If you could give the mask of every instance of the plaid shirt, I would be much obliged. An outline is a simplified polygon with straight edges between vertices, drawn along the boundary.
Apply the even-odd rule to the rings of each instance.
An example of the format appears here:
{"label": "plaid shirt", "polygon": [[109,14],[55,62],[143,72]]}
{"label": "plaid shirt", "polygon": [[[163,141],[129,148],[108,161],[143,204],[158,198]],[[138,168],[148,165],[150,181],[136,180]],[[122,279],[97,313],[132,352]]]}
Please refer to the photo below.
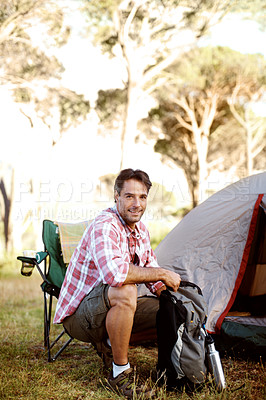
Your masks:
{"label": "plaid shirt", "polygon": [[[114,287],[118,287],[122,286],[127,276],[129,267],[129,263],[133,263],[136,253],[139,260],[139,266],[144,267],[158,267],[156,257],[150,245],[150,237],[147,229],[141,221],[137,223],[134,231],[124,223],[115,206],[103,211],[90,225],[85,231],[81,240],[74,252],[67,270],[65,278],[61,288],[54,319],[54,323],[61,323],[68,316],[73,314],[83,299],[93,288],[101,283],[108,284]],[[147,283],[146,285],[153,294],[164,284],[161,281],[154,283]]]}

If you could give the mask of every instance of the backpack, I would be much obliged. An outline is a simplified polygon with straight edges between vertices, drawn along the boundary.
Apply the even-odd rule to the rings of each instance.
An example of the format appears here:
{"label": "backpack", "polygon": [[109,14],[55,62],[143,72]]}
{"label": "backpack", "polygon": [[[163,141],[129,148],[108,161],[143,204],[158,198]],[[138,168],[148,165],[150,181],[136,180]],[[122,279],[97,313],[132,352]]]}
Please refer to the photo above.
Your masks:
{"label": "backpack", "polygon": [[156,321],[158,348],[158,354],[157,375],[159,383],[166,383],[167,389],[180,388],[185,385],[192,388],[204,382],[207,371],[205,363],[205,336],[203,327],[207,318],[207,306],[204,300],[201,290],[197,285],[185,281],[181,281],[180,286],[177,292],[173,292],[167,289],[161,292],[159,300],[159,309],[157,313]]}

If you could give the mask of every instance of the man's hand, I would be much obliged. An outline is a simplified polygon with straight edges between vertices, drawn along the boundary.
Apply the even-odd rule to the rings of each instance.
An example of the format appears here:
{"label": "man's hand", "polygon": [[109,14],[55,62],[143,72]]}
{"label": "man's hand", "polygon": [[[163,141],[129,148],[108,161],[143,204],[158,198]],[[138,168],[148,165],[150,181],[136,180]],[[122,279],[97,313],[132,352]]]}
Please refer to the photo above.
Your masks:
{"label": "man's hand", "polygon": [[161,280],[165,285],[175,292],[178,290],[181,280],[180,276],[179,274],[169,270],[164,270],[164,275],[165,275]]}

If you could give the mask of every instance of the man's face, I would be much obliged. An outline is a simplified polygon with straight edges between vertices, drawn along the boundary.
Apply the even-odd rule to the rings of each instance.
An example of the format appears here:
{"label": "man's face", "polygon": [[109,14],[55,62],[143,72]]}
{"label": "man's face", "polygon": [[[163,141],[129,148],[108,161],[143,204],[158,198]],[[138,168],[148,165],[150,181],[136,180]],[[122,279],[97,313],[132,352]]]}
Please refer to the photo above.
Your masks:
{"label": "man's face", "polygon": [[117,209],[120,215],[127,224],[133,229],[135,228],[135,224],[140,220],[146,208],[148,192],[146,186],[141,182],[134,179],[130,179],[125,181],[122,189],[120,195],[115,190],[115,198],[117,205]]}

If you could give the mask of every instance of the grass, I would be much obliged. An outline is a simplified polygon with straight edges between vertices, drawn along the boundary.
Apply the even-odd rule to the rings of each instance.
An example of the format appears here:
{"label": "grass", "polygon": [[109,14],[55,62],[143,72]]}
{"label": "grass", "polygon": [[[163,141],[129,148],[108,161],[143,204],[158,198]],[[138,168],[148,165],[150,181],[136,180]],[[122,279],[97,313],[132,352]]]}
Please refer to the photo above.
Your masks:
{"label": "grass", "polygon": [[[101,361],[91,346],[74,340],[70,345],[55,362],[48,363],[43,345],[43,312],[42,293],[40,287],[40,279],[36,271],[30,278],[22,277],[19,273],[19,265],[16,271],[10,272],[0,271],[0,328],[1,342],[0,361],[1,365],[0,374],[0,399],[75,400],[87,399],[102,400],[114,400],[124,398],[108,390],[105,384],[106,375],[103,369]],[[260,400],[265,399],[265,372],[262,363],[230,358],[222,358],[228,388],[222,392],[218,394],[209,376],[206,383],[201,390],[191,394],[184,392],[166,392],[165,388],[156,388],[156,399],[206,400],[221,399],[248,400],[252,399]],[[155,374],[157,354],[156,346],[146,347],[131,347],[129,353],[131,364],[136,365],[140,376],[146,380],[150,380],[155,385]],[[61,331],[60,327],[55,326],[52,331],[55,336],[57,331]]]}

